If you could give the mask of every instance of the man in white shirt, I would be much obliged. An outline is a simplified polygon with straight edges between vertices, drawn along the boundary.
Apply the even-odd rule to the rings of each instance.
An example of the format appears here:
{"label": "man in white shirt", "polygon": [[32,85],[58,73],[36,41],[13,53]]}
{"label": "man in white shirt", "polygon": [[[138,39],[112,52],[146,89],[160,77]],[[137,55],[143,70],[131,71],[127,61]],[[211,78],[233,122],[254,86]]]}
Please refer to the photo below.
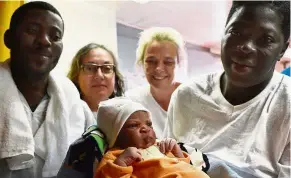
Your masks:
{"label": "man in white shirt", "polygon": [[50,72],[56,65],[60,57],[63,48],[62,39],[64,31],[64,22],[59,12],[51,5],[47,3],[38,1],[34,1],[23,5],[16,10],[12,16],[9,29],[5,33],[4,41],[6,46],[10,49],[11,58],[0,64],[0,163],[0,178],[30,178],[55,177],[66,155],[67,150],[72,142],[81,136],[81,135],[87,127],[95,123],[94,117],[89,108],[81,99],[77,90],[71,81],[64,76],[53,76]]}
{"label": "man in white shirt", "polygon": [[290,177],[290,106],[291,92],[290,79],[274,71],[276,62],[282,57],[289,43],[290,29],[290,1],[234,1],[228,17],[222,41],[221,58],[225,72],[194,79],[190,82],[181,85],[172,96],[168,112],[168,121],[165,131],[165,136],[173,138],[184,143],[190,153],[196,147],[208,156],[210,163],[210,169],[208,173],[211,178],[222,177],[241,177],[245,178],[258,177]]}

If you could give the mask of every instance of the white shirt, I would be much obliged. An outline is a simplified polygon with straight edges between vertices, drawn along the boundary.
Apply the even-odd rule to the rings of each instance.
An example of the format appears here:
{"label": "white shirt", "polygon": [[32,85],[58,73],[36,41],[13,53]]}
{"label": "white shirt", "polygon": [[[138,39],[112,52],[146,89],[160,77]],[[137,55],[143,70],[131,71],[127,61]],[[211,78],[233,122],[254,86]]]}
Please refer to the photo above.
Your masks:
{"label": "white shirt", "polygon": [[144,86],[146,87],[141,87],[130,90],[125,93],[125,96],[128,97],[134,101],[140,103],[145,107],[151,112],[151,116],[153,127],[154,130],[158,139],[162,138],[163,137],[163,133],[165,126],[167,117],[167,113],[156,101],[152,95],[150,91],[150,87],[148,86]]}
{"label": "white shirt", "polygon": [[[4,154],[6,148],[15,148],[15,150],[8,150],[9,157],[1,155],[0,164],[0,178],[28,178],[55,177],[66,155],[67,150],[72,142],[79,138],[88,126],[97,123],[93,115],[86,103],[80,99],[78,91],[70,80],[65,77],[49,75],[47,91],[49,97],[44,97],[33,113],[23,95],[18,90],[11,75],[9,60],[0,64],[0,79],[2,84],[0,90],[1,102],[5,107],[0,107],[0,117],[3,122],[0,122],[0,134],[3,139],[1,141],[1,150]],[[12,155],[22,153],[29,155],[34,146],[34,154],[32,160],[26,157],[16,156]]]}
{"label": "white shirt", "polygon": [[171,137],[186,144],[186,148],[190,150],[197,148],[206,153],[210,161],[210,168],[209,175],[211,178],[220,177],[241,177],[245,178],[254,177],[261,177],[265,178],[274,177],[290,177],[290,101],[291,91],[289,78],[275,72],[273,78],[264,90],[254,98],[247,102],[239,105],[234,106],[227,101],[222,94],[220,88],[220,79],[222,74],[209,75],[204,77],[195,79],[190,82],[183,84],[173,93],[168,111],[168,122],[165,131],[165,137]]}
{"label": "white shirt", "polygon": [[[30,178],[34,177],[37,178],[41,178],[42,176],[42,169],[45,163],[45,160],[39,156],[40,155],[35,154],[34,161],[34,165],[32,168],[24,169],[16,171],[12,171],[9,169],[5,160],[0,160],[0,167],[1,177],[6,178]],[[22,102],[28,119],[31,127],[32,133],[35,137],[35,135],[45,119],[47,109],[48,105],[50,99],[48,95],[45,95],[37,107],[34,112],[32,112],[30,107],[26,100],[22,94],[23,93],[19,92],[19,95]]]}
{"label": "white shirt", "polygon": [[94,117],[97,121],[97,111],[95,112],[96,111],[92,112],[94,116]]}

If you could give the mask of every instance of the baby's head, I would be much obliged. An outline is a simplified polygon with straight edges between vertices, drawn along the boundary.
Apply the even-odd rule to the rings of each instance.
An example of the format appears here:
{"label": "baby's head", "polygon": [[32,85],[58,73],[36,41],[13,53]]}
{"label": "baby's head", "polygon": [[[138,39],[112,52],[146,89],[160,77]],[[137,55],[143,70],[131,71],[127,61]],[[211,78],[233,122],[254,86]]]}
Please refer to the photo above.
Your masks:
{"label": "baby's head", "polygon": [[156,136],[154,131],[152,127],[151,116],[149,111],[143,106],[139,103],[133,101],[129,99],[122,97],[118,97],[101,102],[98,109],[97,114],[97,124],[99,128],[103,131],[106,136],[109,146],[109,148],[116,147],[123,149],[130,147],[135,147],[144,149],[149,147],[153,145],[156,140]]}

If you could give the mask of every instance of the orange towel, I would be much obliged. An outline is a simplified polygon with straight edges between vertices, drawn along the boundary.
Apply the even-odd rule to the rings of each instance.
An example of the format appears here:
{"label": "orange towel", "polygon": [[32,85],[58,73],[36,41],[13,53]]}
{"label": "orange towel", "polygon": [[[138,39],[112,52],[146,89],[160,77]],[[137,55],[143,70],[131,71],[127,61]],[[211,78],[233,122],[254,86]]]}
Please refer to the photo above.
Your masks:
{"label": "orange towel", "polygon": [[166,155],[169,157],[161,158],[156,158],[143,161],[133,164],[132,166],[124,167],[119,166],[113,163],[117,158],[124,150],[116,150],[116,149],[107,152],[104,156],[97,169],[95,173],[95,178],[210,178],[204,172],[196,168],[189,164],[190,162],[190,158],[188,154],[184,152],[185,158],[173,158],[173,155],[170,153]]}

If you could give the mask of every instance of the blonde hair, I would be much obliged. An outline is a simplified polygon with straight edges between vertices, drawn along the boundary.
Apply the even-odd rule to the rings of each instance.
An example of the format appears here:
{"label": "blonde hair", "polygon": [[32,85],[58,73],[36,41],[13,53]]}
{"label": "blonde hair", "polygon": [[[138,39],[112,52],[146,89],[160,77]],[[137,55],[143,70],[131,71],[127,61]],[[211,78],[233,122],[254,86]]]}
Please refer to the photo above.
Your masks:
{"label": "blonde hair", "polygon": [[154,41],[158,41],[159,42],[164,41],[168,41],[173,43],[177,45],[178,46],[178,50],[177,63],[179,64],[182,62],[186,62],[187,58],[186,50],[185,47],[185,43],[182,36],[179,32],[172,28],[168,27],[152,27],[141,32],[136,52],[137,64],[142,65],[144,62],[145,51],[148,45],[149,44]]}

